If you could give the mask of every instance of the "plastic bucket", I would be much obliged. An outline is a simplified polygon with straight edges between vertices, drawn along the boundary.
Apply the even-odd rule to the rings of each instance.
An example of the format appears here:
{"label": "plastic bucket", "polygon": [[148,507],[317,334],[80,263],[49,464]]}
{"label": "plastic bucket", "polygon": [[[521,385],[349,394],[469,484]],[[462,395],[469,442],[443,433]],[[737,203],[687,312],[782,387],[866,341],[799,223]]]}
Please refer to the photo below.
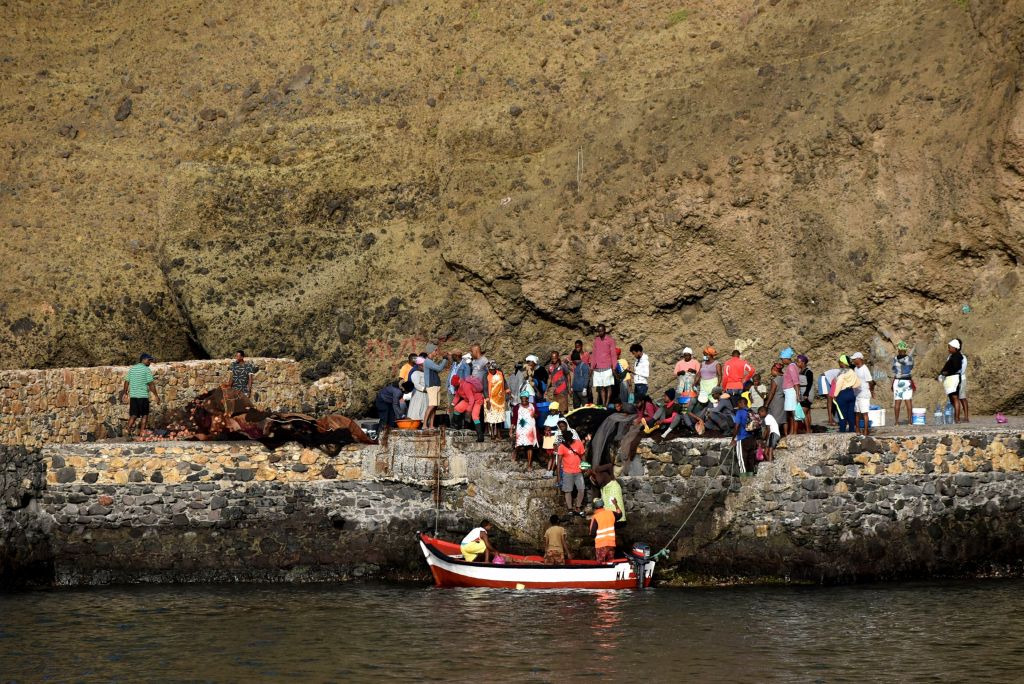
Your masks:
{"label": "plastic bucket", "polygon": [[926,421],[927,409],[923,408],[914,408],[912,411],[912,425],[926,425]]}
{"label": "plastic bucket", "polygon": [[536,422],[537,426],[542,434],[542,427],[549,411],[550,402],[546,401],[535,403],[536,413],[537,411]]}

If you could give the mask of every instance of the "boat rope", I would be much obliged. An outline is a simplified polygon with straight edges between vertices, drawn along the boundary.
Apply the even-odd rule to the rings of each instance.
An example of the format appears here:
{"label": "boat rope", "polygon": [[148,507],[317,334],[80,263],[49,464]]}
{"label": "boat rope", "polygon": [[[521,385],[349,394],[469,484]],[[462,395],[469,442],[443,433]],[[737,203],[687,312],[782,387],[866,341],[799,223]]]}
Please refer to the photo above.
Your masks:
{"label": "boat rope", "polygon": [[[708,482],[704,490],[692,509],[667,543],[657,552],[653,554],[652,559],[656,559],[668,556],[669,549],[689,522],[700,506],[700,505],[709,492],[713,484],[718,479],[709,477]],[[728,477],[732,477],[735,464],[736,454],[736,445],[734,441],[726,453],[726,460],[729,464],[729,470]]]}
{"label": "boat rope", "polygon": [[436,438],[433,443],[436,449],[434,461],[434,500],[435,504],[434,533],[434,537],[437,538],[439,521],[441,498],[441,488],[440,465],[441,458],[445,447],[445,428],[442,424],[437,433]]}

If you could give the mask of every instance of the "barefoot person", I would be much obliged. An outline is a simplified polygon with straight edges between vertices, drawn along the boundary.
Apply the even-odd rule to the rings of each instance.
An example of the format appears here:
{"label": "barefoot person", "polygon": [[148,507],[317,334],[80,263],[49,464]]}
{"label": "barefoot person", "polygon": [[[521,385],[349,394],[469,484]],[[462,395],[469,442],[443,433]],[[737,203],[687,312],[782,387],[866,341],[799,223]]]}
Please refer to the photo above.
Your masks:
{"label": "barefoot person", "polygon": [[600,499],[594,499],[593,504],[594,511],[590,523],[590,534],[595,538],[595,560],[600,563],[611,563],[614,559],[616,547],[615,527],[616,517],[612,511],[604,507],[604,502]]}
{"label": "barefoot person", "polygon": [[492,523],[485,519],[480,522],[479,526],[470,531],[463,539],[460,545],[460,549],[464,560],[475,563],[483,555],[483,562],[490,563],[493,556],[499,553],[490,542],[489,533],[492,528]]}
{"label": "barefoot person", "polygon": [[534,449],[538,448],[538,441],[536,419],[536,409],[530,402],[531,395],[527,391],[523,390],[520,395],[520,403],[516,407],[513,415],[514,427],[510,432],[513,438],[513,462],[521,450],[526,452],[527,470],[532,470],[532,461]]}
{"label": "barefoot person", "polygon": [[962,363],[958,396],[960,402],[962,418],[962,422],[966,423],[970,422],[970,418],[967,387],[968,383],[967,380],[968,360],[963,348],[963,341],[959,338],[953,338],[961,345],[960,350],[962,359]]}
{"label": "barefoot person", "polygon": [[615,340],[607,332],[605,324],[599,324],[597,328],[598,333],[593,342],[593,349],[591,357],[592,379],[594,387],[595,399],[599,405],[607,406],[611,399],[611,390],[615,381],[613,371],[618,361],[616,353]]}
{"label": "barefoot person", "polygon": [[963,358],[960,352],[960,343],[958,339],[952,339],[947,346],[949,355],[939,375],[939,379],[943,386],[943,390],[952,405],[954,414],[954,422],[958,424],[961,420],[961,407],[959,399],[959,393]]}
{"label": "barefoot person", "polygon": [[567,560],[571,560],[571,554],[568,543],[566,529],[560,525],[559,515],[552,514],[549,519],[550,525],[544,533],[544,563],[547,565],[564,565]]}
{"label": "barefoot person", "polygon": [[893,383],[892,387],[894,402],[894,424],[899,426],[901,403],[906,409],[907,425],[912,424],[914,384],[912,378],[914,363],[913,357],[909,352],[909,345],[904,341],[899,341],[896,346],[896,355],[892,361]]}
{"label": "barefoot person", "polygon": [[869,436],[870,428],[868,414],[875,384],[870,370],[866,364],[862,352],[856,352],[850,357],[854,365],[854,371],[860,382],[855,404],[854,432]]}
{"label": "barefoot person", "polygon": [[154,375],[150,367],[154,357],[145,352],[140,358],[140,362],[129,369],[125,377],[120,401],[129,403],[129,418],[126,430],[126,436],[130,437],[136,422],[139,423],[139,437],[147,430],[148,417],[150,410],[150,395],[155,403],[160,404],[160,399],[156,391]]}

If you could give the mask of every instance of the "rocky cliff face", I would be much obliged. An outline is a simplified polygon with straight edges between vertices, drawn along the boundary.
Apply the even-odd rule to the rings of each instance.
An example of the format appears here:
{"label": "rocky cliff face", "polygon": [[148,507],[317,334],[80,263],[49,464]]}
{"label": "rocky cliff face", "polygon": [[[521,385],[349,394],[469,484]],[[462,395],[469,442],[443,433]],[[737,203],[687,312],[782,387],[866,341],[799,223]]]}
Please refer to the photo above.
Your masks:
{"label": "rocky cliff face", "polygon": [[617,337],[651,349],[658,383],[683,344],[744,348],[760,365],[785,343],[822,357],[860,347],[883,365],[897,338],[914,341],[922,370],[937,371],[950,335],[966,339],[978,409],[1024,409],[1024,394],[1007,370],[1024,340],[1015,312],[1024,300],[1020,262],[1024,247],[1024,98],[1020,98],[1024,3],[966,0],[926,3],[769,0],[687,7],[671,3],[413,3],[397,0],[310,4],[268,3],[255,13],[182,0],[168,4],[3,6],[1,140],[6,152],[0,186],[1,257],[7,286],[0,297],[0,363],[7,367],[119,363],[146,349],[165,359],[226,355],[238,345],[257,355],[296,355],[312,378],[343,369],[356,379],[354,403],[366,402],[404,354],[438,340],[455,347],[478,339],[499,358],[561,346],[607,320]]}

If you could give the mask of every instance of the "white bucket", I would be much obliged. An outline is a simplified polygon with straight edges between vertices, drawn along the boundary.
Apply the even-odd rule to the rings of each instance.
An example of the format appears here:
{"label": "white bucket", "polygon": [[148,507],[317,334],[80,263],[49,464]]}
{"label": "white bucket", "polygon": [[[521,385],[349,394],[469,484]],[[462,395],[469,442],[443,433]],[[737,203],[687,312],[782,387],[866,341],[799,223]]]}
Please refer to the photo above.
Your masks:
{"label": "white bucket", "polygon": [[923,408],[914,408],[912,411],[912,425],[926,425],[926,421],[927,409]]}
{"label": "white bucket", "polygon": [[872,409],[868,411],[868,419],[870,427],[876,428],[885,426],[885,419],[886,409]]}

